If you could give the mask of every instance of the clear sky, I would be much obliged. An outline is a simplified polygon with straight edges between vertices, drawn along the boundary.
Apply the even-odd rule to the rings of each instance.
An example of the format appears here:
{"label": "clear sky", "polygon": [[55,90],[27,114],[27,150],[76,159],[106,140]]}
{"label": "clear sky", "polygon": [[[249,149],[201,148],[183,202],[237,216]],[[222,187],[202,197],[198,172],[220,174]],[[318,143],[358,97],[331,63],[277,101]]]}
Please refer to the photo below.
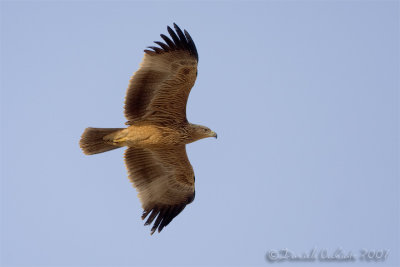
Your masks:
{"label": "clear sky", "polygon": [[[326,249],[332,254],[337,247],[357,255],[355,265],[366,264],[358,258],[361,249],[391,250],[383,266],[400,266],[399,250],[399,1],[324,1],[214,2],[59,1],[1,1],[1,266],[166,266],[181,265],[269,266],[265,256],[268,251],[287,248],[297,253]],[[188,145],[188,154],[196,174],[196,199],[160,234],[150,235],[150,228],[143,226],[141,205],[128,179],[123,160],[123,149],[93,156],[84,156],[77,143],[85,127],[123,127],[123,103],[129,79],[140,63],[144,48],[159,38],[173,22],[188,30],[196,43],[199,54],[199,76],[188,101],[188,117],[191,122],[206,125],[218,133],[218,139],[207,139]],[[302,264],[284,262],[278,266],[298,266]]]}

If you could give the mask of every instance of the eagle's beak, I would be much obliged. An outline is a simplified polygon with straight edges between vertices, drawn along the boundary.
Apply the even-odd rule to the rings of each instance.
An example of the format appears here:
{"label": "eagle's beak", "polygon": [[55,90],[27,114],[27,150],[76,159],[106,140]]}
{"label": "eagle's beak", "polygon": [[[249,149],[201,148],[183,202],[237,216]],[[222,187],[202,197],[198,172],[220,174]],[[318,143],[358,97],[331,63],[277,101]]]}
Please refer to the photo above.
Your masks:
{"label": "eagle's beak", "polygon": [[217,133],[216,133],[212,131],[212,135],[211,136],[216,138],[217,140]]}

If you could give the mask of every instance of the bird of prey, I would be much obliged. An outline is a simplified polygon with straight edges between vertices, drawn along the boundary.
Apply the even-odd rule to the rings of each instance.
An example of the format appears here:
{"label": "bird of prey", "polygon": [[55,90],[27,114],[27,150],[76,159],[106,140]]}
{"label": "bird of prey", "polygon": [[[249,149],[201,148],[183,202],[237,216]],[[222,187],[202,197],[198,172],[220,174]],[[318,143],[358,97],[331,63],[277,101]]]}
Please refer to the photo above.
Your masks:
{"label": "bird of prey", "polygon": [[182,31],[174,22],[174,31],[171,27],[167,27],[170,37],[163,34],[160,35],[164,42],[154,41],[159,47],[151,46],[144,50],[145,54],[139,68],[131,78],[127,91],[124,107],[128,128],[86,128],[80,140],[80,146],[85,154],[90,155],[104,152],[126,146],[125,161],[129,177],[137,191],[143,210],[142,219],[148,218],[144,225],[154,224],[151,229],[151,235],[158,229],[158,233],[173,220],[195,197],[195,177],[194,172],[186,153],[186,144],[208,137],[218,137],[215,132],[204,126],[189,123],[186,116],[186,106],[188,97],[197,77],[198,53],[195,45],[187,30]]}

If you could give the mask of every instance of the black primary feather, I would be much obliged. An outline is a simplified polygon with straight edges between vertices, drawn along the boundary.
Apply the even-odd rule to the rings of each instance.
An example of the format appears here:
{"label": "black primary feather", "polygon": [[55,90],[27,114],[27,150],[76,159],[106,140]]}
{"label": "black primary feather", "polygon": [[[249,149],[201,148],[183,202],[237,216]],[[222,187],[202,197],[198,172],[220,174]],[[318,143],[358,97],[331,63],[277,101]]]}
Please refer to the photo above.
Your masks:
{"label": "black primary feather", "polygon": [[172,40],[167,36],[163,34],[160,34],[161,38],[165,41],[170,48],[172,48],[172,50],[175,50],[176,48],[176,46]]}
{"label": "black primary feather", "polygon": [[169,46],[163,43],[158,41],[154,41],[154,43],[158,44],[162,49],[166,51],[170,51],[171,50]]}
{"label": "black primary feather", "polygon": [[173,30],[168,25],[167,29],[176,46],[180,48],[182,48],[184,47],[181,47],[180,43],[180,39],[179,38]]}
{"label": "black primary feather", "polygon": [[183,33],[181,29],[174,23],[173,26],[174,24],[174,28],[177,33],[182,44],[185,45],[186,48],[187,41],[186,38]]}
{"label": "black primary feather", "polygon": [[159,54],[160,53],[163,51],[161,48],[152,46],[147,47],[151,49],[152,49],[157,53]]}
{"label": "black primary feather", "polygon": [[195,45],[193,40],[190,35],[185,29],[184,32],[184,33],[189,43],[190,50],[195,57],[196,57],[197,61],[198,61],[198,56],[197,49]]}

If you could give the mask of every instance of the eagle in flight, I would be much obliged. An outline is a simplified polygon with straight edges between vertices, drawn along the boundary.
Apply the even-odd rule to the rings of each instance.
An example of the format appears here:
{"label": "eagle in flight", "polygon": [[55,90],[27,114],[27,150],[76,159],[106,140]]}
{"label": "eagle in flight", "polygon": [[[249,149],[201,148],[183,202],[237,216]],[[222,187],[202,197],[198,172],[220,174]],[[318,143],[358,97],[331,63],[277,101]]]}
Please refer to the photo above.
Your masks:
{"label": "eagle in flight", "polygon": [[159,47],[152,46],[145,50],[144,57],[139,68],[132,77],[129,84],[125,100],[124,112],[127,119],[128,128],[86,128],[80,140],[80,146],[85,154],[90,155],[104,152],[126,146],[125,161],[129,178],[138,192],[138,196],[142,204],[143,211],[142,220],[146,219],[145,226],[154,223],[151,229],[151,235],[158,229],[158,233],[173,220],[195,197],[195,175],[187,155],[185,145],[198,140],[209,137],[217,137],[216,133],[204,126],[189,123],[186,116],[186,106],[188,97],[197,77],[198,53],[195,45],[187,30],[182,31],[174,22],[174,29],[167,27],[170,37],[163,34],[159,35],[165,42],[154,41]]}

